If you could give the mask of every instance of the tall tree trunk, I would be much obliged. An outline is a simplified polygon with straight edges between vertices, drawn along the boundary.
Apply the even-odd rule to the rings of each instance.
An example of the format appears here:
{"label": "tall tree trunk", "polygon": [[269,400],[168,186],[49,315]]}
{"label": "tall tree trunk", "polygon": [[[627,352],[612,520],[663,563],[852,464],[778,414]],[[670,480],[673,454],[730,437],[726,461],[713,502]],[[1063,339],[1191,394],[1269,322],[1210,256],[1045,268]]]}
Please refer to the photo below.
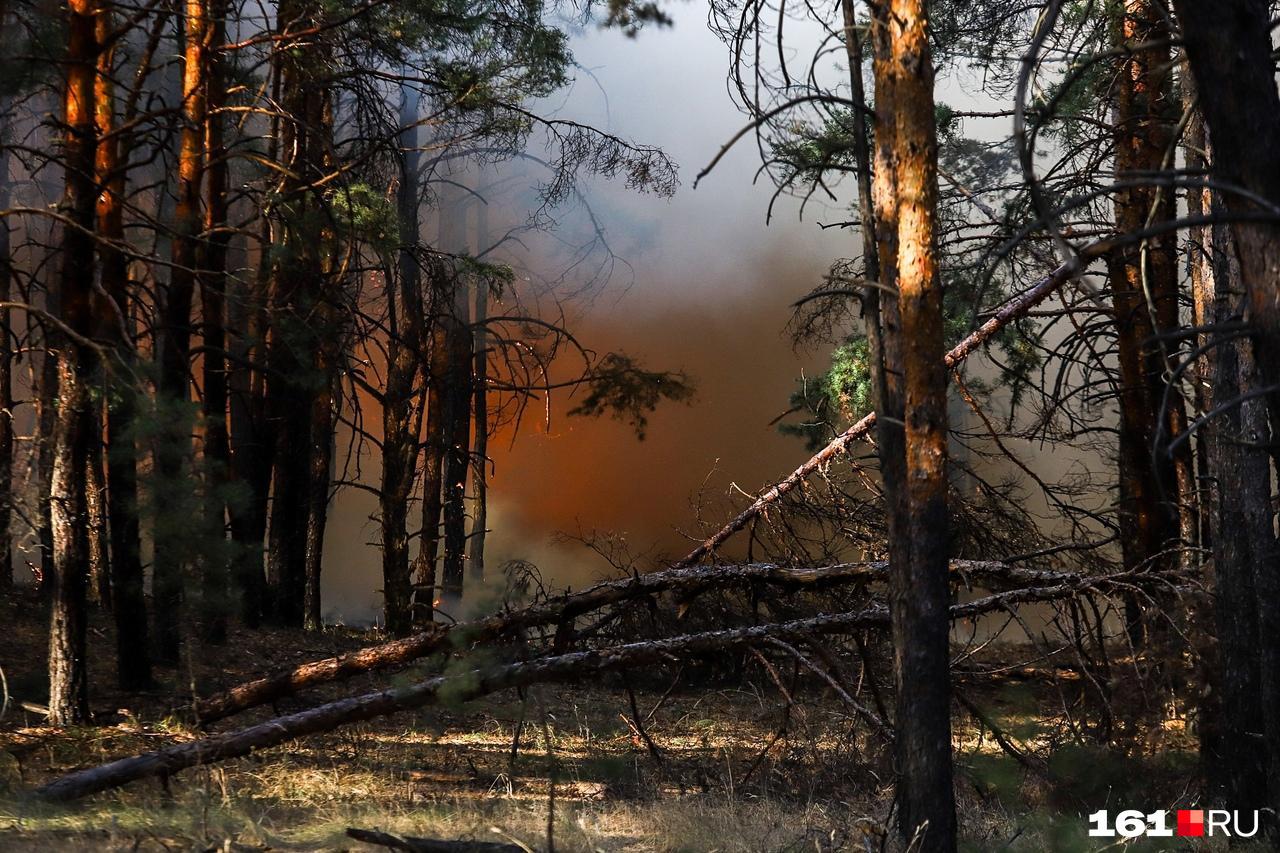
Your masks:
{"label": "tall tree trunk", "polygon": [[[473,327],[473,387],[473,421],[474,443],[472,450],[472,487],[473,515],[468,547],[470,563],[469,576],[477,587],[485,582],[485,548],[487,532],[487,485],[488,463],[487,449],[489,429],[488,385],[488,338],[486,325],[488,312],[489,288],[485,280],[477,279],[475,286]],[[480,247],[487,238],[485,206],[481,204],[478,212],[479,220]]]}
{"label": "tall tree trunk", "polygon": [[[214,544],[202,557],[202,579],[201,636],[206,642],[219,643],[225,641],[230,602],[227,550],[216,546],[226,537],[226,492],[229,464],[227,360],[225,354],[226,269],[230,235],[227,226],[228,165],[224,143],[225,118],[221,113],[226,88],[225,55],[215,51],[209,55],[205,128],[207,199],[204,221],[206,244],[200,277],[202,303],[204,460],[205,512]],[[209,9],[209,44],[218,46],[225,41],[226,0],[212,0]]]}
{"label": "tall tree trunk", "polygon": [[383,433],[381,486],[379,495],[382,542],[384,609],[384,624],[393,637],[410,633],[413,620],[412,589],[407,528],[408,508],[413,489],[423,406],[415,406],[415,385],[421,373],[421,331],[425,320],[422,296],[422,275],[415,252],[419,242],[419,206],[418,95],[408,84],[401,86],[400,119],[400,178],[397,201],[400,230],[400,248],[394,288],[389,288],[389,332],[387,344],[387,377],[383,401]]}
{"label": "tall tree trunk", "polygon": [[[331,381],[321,350],[332,330],[327,328],[325,245],[323,226],[318,226],[322,190],[317,182],[324,174],[332,130],[326,64],[321,45],[312,42],[289,46],[282,55],[280,74],[284,112],[282,153],[287,155],[284,193],[289,208],[284,221],[284,248],[273,270],[272,316],[273,320],[268,407],[276,443],[267,576],[272,580],[275,618],[282,624],[301,627],[306,619],[308,579],[319,570],[319,553],[307,547],[323,529],[316,494],[319,463],[314,457],[320,451],[319,399]],[[321,8],[309,0],[281,3],[278,18],[285,26],[306,29],[319,23]]]}
{"label": "tall tree trunk", "polygon": [[90,437],[88,442],[85,475],[88,561],[89,569],[88,595],[90,602],[104,609],[112,608],[112,593],[106,510],[106,488],[102,437],[103,427],[100,407],[96,402],[89,402],[86,428]]}
{"label": "tall tree trunk", "polygon": [[449,285],[452,273],[439,264],[432,268],[431,324],[429,334],[428,372],[425,391],[426,403],[420,544],[414,571],[415,601],[414,616],[429,621],[433,618],[437,585],[437,556],[442,508],[442,488],[447,442],[445,414],[450,353],[445,312],[451,304]]}
{"label": "tall tree trunk", "polygon": [[445,459],[443,504],[444,552],[442,579],[442,596],[455,619],[459,614],[457,608],[463,598],[467,547],[465,497],[470,457],[470,427],[472,403],[472,381],[471,372],[473,357],[466,281],[455,275],[452,308],[447,319],[448,331],[449,364],[444,413],[447,447]]}
{"label": "tall tree trunk", "polygon": [[189,395],[191,316],[203,225],[201,205],[206,117],[206,84],[209,26],[207,0],[185,0],[182,124],[177,180],[175,218],[171,252],[172,267],[166,297],[160,354],[159,405],[167,427],[161,434],[156,447],[156,513],[153,585],[156,608],[157,656],[168,665],[177,663],[180,648],[185,576],[190,557],[185,501],[189,494],[187,476],[192,453],[191,430],[188,408]]}
{"label": "tall tree trunk", "polygon": [[[1176,364],[1176,355],[1154,336],[1178,327],[1178,271],[1176,263],[1176,235],[1171,232],[1117,248],[1109,258],[1109,276],[1115,314],[1119,369],[1119,515],[1121,545],[1126,569],[1163,569],[1175,561],[1180,538],[1187,547],[1195,545],[1194,483],[1190,445],[1184,442],[1175,458],[1165,450],[1170,435],[1186,430],[1185,405],[1176,387],[1168,388],[1169,407],[1165,408],[1166,378]],[[1133,181],[1140,174],[1160,171],[1172,153],[1172,129],[1176,113],[1166,19],[1151,0],[1127,0],[1112,23],[1114,44],[1124,50],[1115,80],[1115,171],[1118,182]],[[1142,185],[1117,190],[1114,201],[1117,234],[1133,234],[1150,225],[1168,222],[1176,215],[1173,194],[1165,187]],[[1146,633],[1138,600],[1130,597],[1125,605],[1130,639],[1141,644]]]}
{"label": "tall tree trunk", "polygon": [[[950,852],[956,848],[956,824],[952,775],[950,712],[946,382],[941,286],[935,259],[937,137],[934,117],[933,74],[925,0],[893,0],[876,8],[877,180],[891,169],[892,186],[883,183],[876,205],[887,218],[877,222],[878,229],[892,229],[897,237],[890,246],[883,235],[880,254],[881,266],[894,266],[897,294],[897,319],[891,310],[884,312],[885,357],[879,384],[891,403],[896,401],[896,366],[902,365],[902,430],[888,429],[895,441],[881,448],[881,459],[901,451],[904,455],[887,463],[885,483],[890,509],[890,600],[897,706],[896,721],[899,828],[904,841],[923,835],[921,849]],[[890,423],[898,418],[881,416],[879,422]]]}
{"label": "tall tree trunk", "polygon": [[[63,334],[57,354],[57,399],[50,478],[50,508],[53,554],[51,575],[47,577],[52,603],[48,665],[50,682],[48,719],[52,725],[78,724],[89,720],[86,648],[86,587],[88,580],[88,527],[85,474],[90,440],[87,378],[93,361],[92,350]],[[96,70],[95,8],[90,0],[68,0],[66,84],[64,99],[64,213],[70,222],[63,228],[60,306],[63,321],[75,335],[87,336],[90,331],[90,301],[93,290],[95,193],[94,180],[95,138],[94,81]]]}
{"label": "tall tree trunk", "polygon": [[[309,481],[308,486],[304,573],[303,629],[317,631],[323,627],[321,587],[324,534],[327,520],[334,438],[334,415],[335,397],[333,389],[337,367],[336,351],[332,344],[332,330],[317,350],[316,372],[325,382],[311,402]],[[327,326],[333,329],[335,325],[330,312],[326,312]]]}
{"label": "tall tree trunk", "polygon": [[[13,418],[15,404],[12,388],[12,371],[15,351],[10,308],[0,308],[0,593],[9,590],[13,585],[13,544],[11,528],[12,509],[14,502],[13,479],[13,458],[15,432]],[[8,103],[0,100],[0,209],[8,209],[11,203],[10,161],[7,143],[7,125]],[[0,221],[0,301],[11,302],[14,277],[8,219]]]}
{"label": "tall tree trunk", "polygon": [[[266,374],[261,365],[252,366],[254,362],[268,363],[268,308],[271,303],[272,259],[267,247],[272,245],[272,217],[262,216],[262,238],[256,276],[238,292],[228,307],[228,324],[233,329],[232,345],[233,363],[229,379],[230,426],[229,435],[229,471],[231,480],[242,487],[244,499],[229,505],[229,524],[234,547],[234,576],[240,594],[241,618],[248,627],[258,627],[267,607],[267,591],[264,567],[264,542],[267,533],[274,451],[274,441],[268,416]],[[280,117],[273,113],[267,149],[267,162],[276,162],[279,153]],[[273,102],[279,102],[281,81],[279,63],[271,62],[269,69]]]}
{"label": "tall tree trunk", "polygon": [[[102,292],[107,298],[97,314],[95,337],[108,342],[112,351],[104,372],[109,390],[106,408],[106,514],[108,523],[118,686],[126,690],[143,689],[151,684],[151,663],[140,539],[135,423],[136,413],[135,356],[132,338],[127,258],[120,248],[124,240],[123,212],[127,178],[119,157],[121,146],[116,124],[113,51],[107,49],[99,55],[96,81],[96,114],[99,139],[96,151],[96,182],[101,188],[97,198],[98,259]],[[113,28],[113,16],[104,10],[98,15],[96,24],[99,43],[105,43]]]}
{"label": "tall tree trunk", "polygon": [[[1222,0],[1213,4],[1183,0],[1174,0],[1183,41],[1199,93],[1212,151],[1211,173],[1222,185],[1240,188],[1274,206],[1280,203],[1280,117],[1280,97],[1274,76],[1269,5],[1263,0]],[[1253,345],[1259,389],[1266,389],[1271,433],[1258,438],[1267,447],[1280,435],[1280,314],[1280,222],[1248,196],[1223,191],[1223,205],[1234,218],[1232,234],[1246,300],[1246,316],[1254,332]],[[1267,754],[1267,804],[1272,810],[1280,806],[1280,717],[1273,710],[1280,705],[1280,615],[1273,603],[1280,599],[1276,568],[1278,555],[1271,520],[1268,515],[1265,540],[1249,555],[1255,600],[1257,644],[1248,650],[1230,644],[1220,648],[1220,668],[1226,673],[1246,670],[1256,659],[1258,667],[1257,698],[1264,711],[1261,743],[1254,739],[1251,749]],[[1250,764],[1229,770],[1241,788],[1249,783]],[[1221,614],[1224,607],[1221,575],[1216,580]],[[1265,482],[1269,488],[1273,476],[1255,479],[1254,486]],[[1236,730],[1227,736],[1247,738],[1246,730]],[[1226,490],[1237,484],[1222,481]],[[1220,529],[1215,539],[1229,533]],[[1244,585],[1246,577],[1233,579]]]}

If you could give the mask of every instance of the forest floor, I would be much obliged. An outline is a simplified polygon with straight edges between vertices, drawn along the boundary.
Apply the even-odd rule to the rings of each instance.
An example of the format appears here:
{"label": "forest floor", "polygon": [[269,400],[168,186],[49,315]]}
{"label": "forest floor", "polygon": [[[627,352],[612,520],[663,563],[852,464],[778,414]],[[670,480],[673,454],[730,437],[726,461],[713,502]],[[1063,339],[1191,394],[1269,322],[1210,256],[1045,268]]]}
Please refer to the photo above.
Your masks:
{"label": "forest floor", "polygon": [[[318,735],[212,767],[189,770],[164,783],[151,780],[61,807],[34,802],[25,792],[63,772],[197,736],[174,698],[236,683],[279,666],[349,650],[371,642],[369,633],[339,628],[316,634],[274,629],[234,631],[227,645],[205,650],[177,670],[161,670],[158,688],[144,695],[114,691],[110,621],[97,613],[91,619],[92,703],[99,726],[70,730],[45,728],[39,715],[12,704],[0,727],[0,850],[375,850],[344,836],[348,826],[419,837],[505,841],[532,851],[821,851],[894,849],[882,835],[891,810],[888,753],[830,692],[808,684],[794,706],[758,667],[750,679],[670,687],[671,673],[633,674],[635,707],[620,679],[601,679],[590,685],[540,685],[520,697],[509,691],[458,707],[434,707]],[[1196,774],[1195,743],[1175,720],[1164,726],[1161,742],[1127,752],[1073,745],[1048,746],[1062,735],[1037,723],[1046,709],[1070,702],[1070,681],[1051,686],[1034,678],[975,687],[967,696],[984,707],[985,724],[957,716],[958,800],[967,850],[1099,851],[1104,845],[1086,835],[1089,808],[1185,808]],[[13,701],[44,701],[45,618],[35,597],[0,602],[0,663]],[[224,729],[421,674],[410,670],[358,679],[222,722]],[[993,725],[1024,754],[1012,756],[990,736]]]}

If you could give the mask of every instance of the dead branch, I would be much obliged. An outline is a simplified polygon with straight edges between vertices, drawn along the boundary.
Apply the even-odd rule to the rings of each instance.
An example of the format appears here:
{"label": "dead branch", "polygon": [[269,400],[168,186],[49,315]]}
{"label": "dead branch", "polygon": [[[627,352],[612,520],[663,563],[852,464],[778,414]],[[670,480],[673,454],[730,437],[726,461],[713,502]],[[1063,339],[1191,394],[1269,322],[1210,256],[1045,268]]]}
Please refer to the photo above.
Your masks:
{"label": "dead branch", "polygon": [[[805,641],[816,635],[839,634],[889,625],[888,608],[877,604],[857,611],[822,615],[806,619],[693,634],[570,653],[477,669],[462,674],[438,676],[405,687],[388,689],[328,703],[238,730],[214,735],[67,774],[35,790],[38,797],[64,802],[154,776],[166,778],[185,768],[240,757],[307,735],[402,711],[431,705],[440,701],[465,702],[504,689],[549,681],[577,680],[607,671],[668,662],[680,655],[698,655],[770,643],[774,640]],[[1028,602],[1060,599],[1094,592],[1100,593],[1154,582],[1167,587],[1173,574],[1152,572],[1109,575],[1096,578],[1080,577],[1066,583],[1002,592],[950,607],[950,619],[970,618]]]}
{"label": "dead branch", "polygon": [[405,836],[401,837],[377,831],[349,827],[346,831],[347,836],[357,841],[406,853],[523,853],[526,849],[514,844],[467,840],[439,840]]}
{"label": "dead branch", "polygon": [[[876,412],[871,412],[834,439],[789,475],[760,494],[755,501],[673,566],[677,568],[693,565],[712,553],[737,532],[741,530],[770,505],[800,485],[812,474],[833,460],[851,444],[869,433],[876,424]],[[947,368],[953,368],[1012,321],[1022,316],[1049,296],[1061,286],[1076,277],[1089,261],[1102,255],[1111,248],[1111,241],[1102,240],[1085,247],[1071,260],[1062,264],[1027,290],[1004,303],[990,318],[946,353],[944,359]]]}

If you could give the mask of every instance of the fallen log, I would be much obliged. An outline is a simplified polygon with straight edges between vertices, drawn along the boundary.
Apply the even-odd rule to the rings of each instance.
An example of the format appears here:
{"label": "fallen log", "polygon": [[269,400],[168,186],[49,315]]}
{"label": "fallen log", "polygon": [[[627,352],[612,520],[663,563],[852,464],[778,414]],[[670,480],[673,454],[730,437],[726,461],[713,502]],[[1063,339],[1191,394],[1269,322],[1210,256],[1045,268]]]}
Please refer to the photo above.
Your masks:
{"label": "fallen log", "polygon": [[[328,682],[415,660],[447,647],[450,629],[443,627],[342,656],[316,661],[245,683],[195,703],[196,717],[205,724],[228,716],[293,694],[305,687]],[[854,441],[868,434],[875,424],[874,411],[857,422],[789,475],[758,496],[756,500],[717,532],[672,566],[670,572],[690,568],[706,557],[778,499],[795,489],[805,479],[839,455]],[[949,351],[944,357],[947,367],[953,368],[1007,325],[1050,296],[1057,288],[1077,275],[1086,262],[1105,253],[1111,244],[1100,240],[1081,250],[1073,261],[1061,265],[1024,292],[1006,301],[988,320]],[[561,597],[564,614],[548,618],[544,608],[556,606],[551,602],[518,612],[526,617],[503,612],[469,624],[476,642],[539,624],[548,624],[574,617],[573,607],[582,606],[578,614],[622,599],[605,600],[597,604],[588,603],[591,594],[602,589],[603,584],[572,597],[579,605],[571,604]],[[669,574],[661,571],[645,577]],[[637,597],[650,593],[636,590]]]}
{"label": "fallen log", "polygon": [[396,836],[388,833],[351,827],[346,830],[347,836],[357,841],[406,853],[525,853],[526,848],[514,844],[471,840],[442,840],[405,836]]}
{"label": "fallen log", "polygon": [[[437,676],[405,687],[388,689],[328,703],[234,731],[217,734],[67,774],[35,790],[36,797],[54,801],[68,801],[150,777],[167,777],[185,768],[241,757],[300,737],[446,700],[453,702],[467,701],[504,689],[551,681],[576,680],[606,671],[667,662],[679,655],[701,654],[764,644],[774,640],[803,641],[816,635],[839,634],[889,625],[888,609],[878,605],[857,611],[816,616],[806,619],[693,634],[570,653],[475,669],[461,674]],[[949,608],[952,620],[973,617],[1033,601],[1046,601],[1153,580],[1168,586],[1170,575],[1125,573],[1094,578],[1079,578],[1067,583],[998,593]]]}
{"label": "fallen log", "polygon": [[[234,714],[296,694],[300,690],[407,663],[464,643],[470,645],[516,635],[531,627],[561,623],[609,605],[666,592],[677,592],[683,604],[709,589],[739,583],[765,583],[792,588],[820,588],[837,584],[879,580],[887,575],[887,561],[865,561],[815,568],[802,568],[768,564],[692,566],[603,582],[577,593],[568,593],[519,610],[506,610],[475,621],[450,626],[438,625],[427,631],[342,655],[301,664],[239,685],[195,702],[196,719],[204,726]],[[1067,573],[1044,572],[992,561],[954,561],[950,565],[959,578],[988,583],[998,579],[1001,588],[1070,582],[1076,577]]]}

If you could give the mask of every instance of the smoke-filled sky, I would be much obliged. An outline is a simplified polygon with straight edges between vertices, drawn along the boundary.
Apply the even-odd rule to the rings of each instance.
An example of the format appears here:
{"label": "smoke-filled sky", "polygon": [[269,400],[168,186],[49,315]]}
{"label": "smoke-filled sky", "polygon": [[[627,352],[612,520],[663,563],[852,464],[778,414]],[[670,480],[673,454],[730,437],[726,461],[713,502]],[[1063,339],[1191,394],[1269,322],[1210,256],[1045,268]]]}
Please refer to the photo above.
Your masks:
{"label": "smoke-filled sky", "polygon": [[[802,223],[790,201],[778,206],[771,226],[764,221],[772,185],[751,185],[759,160],[750,139],[733,152],[694,190],[693,178],[745,121],[725,91],[726,48],[706,29],[704,8],[676,6],[674,28],[647,30],[636,39],[590,27],[574,38],[574,53],[582,69],[572,91],[544,108],[663,149],[680,165],[681,187],[672,200],[640,195],[605,181],[591,181],[584,189],[613,246],[632,265],[588,304],[571,305],[570,325],[584,344],[600,352],[620,350],[656,369],[684,369],[699,388],[692,405],[666,404],[652,416],[643,443],[623,422],[566,417],[575,402],[562,393],[553,398],[549,428],[533,412],[512,447],[509,433],[495,437],[489,448],[495,464],[490,495],[489,567],[511,558],[531,559],[552,582],[580,584],[609,568],[579,544],[555,541],[555,533],[600,530],[624,534],[633,551],[679,554],[688,549],[678,530],[695,528],[694,500],[701,491],[709,501],[711,520],[718,520],[733,484],[750,493],[781,475],[807,456],[800,440],[781,436],[768,423],[784,409],[797,377],[822,369],[825,353],[796,354],[782,332],[794,300],[818,282],[833,258],[855,253],[849,232],[819,229],[814,220],[835,220],[839,211],[812,207]],[[335,505],[326,554],[326,610],[348,621],[369,619],[380,606],[380,570],[371,499],[348,489]]]}

